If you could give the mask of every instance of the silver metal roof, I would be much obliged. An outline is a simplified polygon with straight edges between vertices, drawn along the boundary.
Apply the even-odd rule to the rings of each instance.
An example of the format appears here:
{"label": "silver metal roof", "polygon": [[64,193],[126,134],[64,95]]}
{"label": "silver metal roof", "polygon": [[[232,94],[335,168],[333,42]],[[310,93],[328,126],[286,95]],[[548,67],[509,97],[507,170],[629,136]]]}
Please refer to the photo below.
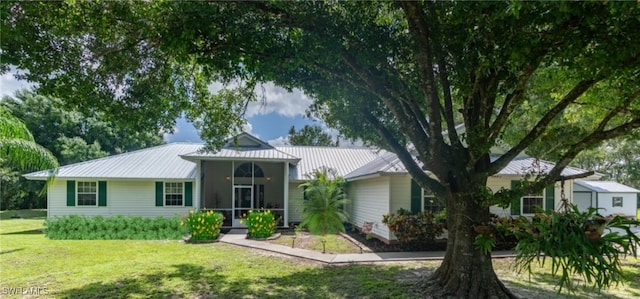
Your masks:
{"label": "silver metal roof", "polygon": [[[87,179],[195,179],[196,173],[196,168],[194,163],[181,158],[180,155],[196,151],[202,147],[202,144],[172,143],[135,151],[60,167],[55,177],[69,179],[79,178]],[[48,175],[49,171],[41,171],[23,175],[29,179],[46,179]]]}
{"label": "silver metal roof", "polygon": [[295,168],[290,168],[290,179],[295,180],[308,180],[310,175],[324,167],[335,169],[338,175],[343,177],[355,170],[373,161],[386,152],[369,148],[352,148],[330,147],[302,146],[283,146],[275,148],[290,155],[300,158],[300,161]]}
{"label": "silver metal roof", "polygon": [[602,192],[633,193],[640,193],[640,190],[635,189],[631,187],[615,182],[609,181],[586,181],[578,180],[574,183],[581,186],[597,192]]}
{"label": "silver metal roof", "polygon": [[[498,175],[516,175],[520,176],[528,174],[548,173],[554,167],[553,163],[529,157],[521,157],[513,160],[504,168],[498,172]],[[561,173],[561,175],[565,176],[581,174],[588,171],[581,169],[573,167],[566,167]]]}
{"label": "silver metal roof", "polygon": [[399,159],[396,154],[388,152],[384,152],[384,153],[369,163],[351,172],[345,176],[345,179],[352,179],[366,176],[374,174],[382,174],[399,173],[397,174],[408,173],[403,163]]}
{"label": "silver metal roof", "polygon": [[224,148],[215,153],[198,151],[182,155],[183,158],[191,161],[202,160],[258,160],[281,161],[287,161],[295,164],[301,159],[299,158],[277,149],[237,149],[239,150]]}

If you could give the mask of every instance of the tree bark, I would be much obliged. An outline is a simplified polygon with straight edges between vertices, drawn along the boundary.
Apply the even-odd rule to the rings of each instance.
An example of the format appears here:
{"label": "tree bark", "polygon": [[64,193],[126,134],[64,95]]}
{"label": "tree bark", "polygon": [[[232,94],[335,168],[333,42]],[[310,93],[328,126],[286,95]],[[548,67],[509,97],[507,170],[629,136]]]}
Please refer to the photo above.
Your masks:
{"label": "tree bark", "polygon": [[447,196],[447,223],[449,235],[447,242],[447,252],[441,265],[432,277],[428,278],[429,293],[435,298],[518,298],[510,292],[498,278],[495,273],[492,264],[491,255],[475,247],[474,241],[477,234],[473,229],[473,224],[486,224],[490,219],[488,207],[483,207],[478,199],[473,197],[473,192],[468,192],[470,188],[465,188],[459,192],[451,193]]}

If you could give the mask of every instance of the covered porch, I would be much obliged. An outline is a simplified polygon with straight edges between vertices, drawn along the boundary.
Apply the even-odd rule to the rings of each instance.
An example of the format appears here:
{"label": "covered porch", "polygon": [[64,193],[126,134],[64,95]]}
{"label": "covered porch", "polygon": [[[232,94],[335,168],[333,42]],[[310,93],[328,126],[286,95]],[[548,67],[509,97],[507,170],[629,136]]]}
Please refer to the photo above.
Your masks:
{"label": "covered porch", "polygon": [[269,209],[275,214],[278,221],[278,226],[286,226],[288,222],[288,214],[286,209],[288,205],[289,161],[239,160],[200,160],[199,188],[200,194],[199,209],[204,210],[213,210],[221,212],[225,215],[224,226],[229,227],[245,227],[240,221],[250,210],[263,209]]}

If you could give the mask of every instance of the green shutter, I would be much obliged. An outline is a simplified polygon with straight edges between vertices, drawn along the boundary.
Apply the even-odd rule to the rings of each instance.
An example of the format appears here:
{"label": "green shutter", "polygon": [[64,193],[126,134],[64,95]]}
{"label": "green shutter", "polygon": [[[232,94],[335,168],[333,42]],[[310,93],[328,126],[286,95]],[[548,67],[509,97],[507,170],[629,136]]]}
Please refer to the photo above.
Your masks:
{"label": "green shutter", "polygon": [[186,182],[184,183],[185,193],[185,206],[192,206],[193,198],[193,183],[191,182]]}
{"label": "green shutter", "polygon": [[98,184],[98,206],[107,206],[107,182],[105,181],[99,181]]}
{"label": "green shutter", "polygon": [[[520,197],[516,198],[513,198],[511,202],[511,215],[520,215],[521,199]],[[511,189],[513,190],[520,187],[520,181],[511,181]]]}
{"label": "green shutter", "polygon": [[68,181],[67,182],[67,206],[75,206],[76,199],[75,192],[76,185],[75,181],[71,180],[70,180]]}
{"label": "green shutter", "polygon": [[164,186],[163,182],[156,182],[156,201],[155,205],[160,207],[164,206]]}
{"label": "green shutter", "polygon": [[422,189],[412,178],[411,183],[411,212],[413,213],[417,213],[421,212],[422,206],[421,202],[422,200]]}
{"label": "green shutter", "polygon": [[550,211],[554,210],[555,206],[555,184],[552,184],[546,188],[545,191],[545,209],[546,211]]}

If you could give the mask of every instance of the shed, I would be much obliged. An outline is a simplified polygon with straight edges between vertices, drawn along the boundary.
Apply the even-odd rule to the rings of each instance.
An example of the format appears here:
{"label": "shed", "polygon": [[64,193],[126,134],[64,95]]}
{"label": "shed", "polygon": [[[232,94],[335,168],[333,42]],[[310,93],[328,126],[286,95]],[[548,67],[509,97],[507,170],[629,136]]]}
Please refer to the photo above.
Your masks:
{"label": "shed", "polygon": [[620,214],[630,216],[636,216],[638,205],[640,190],[616,182],[608,181],[588,181],[578,180],[574,182],[573,201],[577,206],[580,211],[585,211],[590,207],[598,208],[598,212],[604,216],[615,214]]}

